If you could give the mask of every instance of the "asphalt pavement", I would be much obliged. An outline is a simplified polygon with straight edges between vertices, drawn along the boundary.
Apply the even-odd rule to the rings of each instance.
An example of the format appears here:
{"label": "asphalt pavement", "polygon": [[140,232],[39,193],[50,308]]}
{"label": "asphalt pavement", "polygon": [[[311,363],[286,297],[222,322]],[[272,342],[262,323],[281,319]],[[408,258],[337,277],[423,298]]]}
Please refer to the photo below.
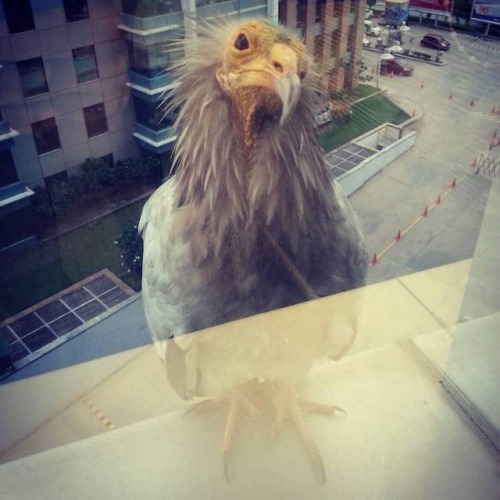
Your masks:
{"label": "asphalt pavement", "polygon": [[[369,283],[376,282],[472,257],[491,184],[491,177],[477,174],[471,164],[482,156],[499,160],[500,146],[493,146],[497,129],[500,136],[500,115],[491,112],[500,106],[500,92],[497,81],[500,68],[500,41],[479,41],[469,35],[441,32],[452,44],[452,48],[442,56],[446,64],[439,66],[413,61],[414,75],[409,77],[376,75],[380,53],[365,50],[363,54],[368,70],[366,74],[373,77],[392,100],[412,115],[419,117],[417,142],[414,148],[391,164],[350,198],[361,218],[370,254],[375,265],[370,266]],[[423,33],[440,31],[412,24],[410,32],[403,36],[403,47],[409,47],[409,38],[413,37],[412,47],[416,48]],[[431,53],[435,52],[429,49],[421,49]]]}

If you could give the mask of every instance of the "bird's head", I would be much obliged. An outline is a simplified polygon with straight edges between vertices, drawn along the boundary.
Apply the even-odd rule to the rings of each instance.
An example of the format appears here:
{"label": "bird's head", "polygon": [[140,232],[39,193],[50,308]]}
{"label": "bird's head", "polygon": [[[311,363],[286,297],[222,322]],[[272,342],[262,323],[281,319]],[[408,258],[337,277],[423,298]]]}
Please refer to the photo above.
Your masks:
{"label": "bird's head", "polygon": [[286,32],[259,20],[255,20],[239,25],[231,34],[224,49],[222,62],[216,71],[216,77],[221,89],[233,102],[240,126],[247,133],[254,135],[260,132],[267,121],[277,121],[282,125],[293,113],[300,97],[302,80],[307,76],[309,61],[304,45]]}

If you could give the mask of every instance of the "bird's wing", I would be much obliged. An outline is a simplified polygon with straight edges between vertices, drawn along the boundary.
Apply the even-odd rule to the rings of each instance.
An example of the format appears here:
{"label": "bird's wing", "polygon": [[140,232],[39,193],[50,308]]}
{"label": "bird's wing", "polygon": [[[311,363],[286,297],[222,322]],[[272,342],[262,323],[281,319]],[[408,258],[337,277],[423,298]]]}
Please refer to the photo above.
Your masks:
{"label": "bird's wing", "polygon": [[155,191],[144,207],[139,224],[139,231],[142,235],[144,242],[142,294],[147,322],[156,348],[161,358],[166,364],[168,378],[176,392],[183,398],[190,398],[196,385],[198,341],[195,335],[182,335],[191,329],[185,320],[190,307],[188,289],[195,293],[201,287],[196,272],[191,268],[189,247],[184,238],[182,229],[183,219],[183,209],[177,207],[175,193],[175,178],[172,178]]}

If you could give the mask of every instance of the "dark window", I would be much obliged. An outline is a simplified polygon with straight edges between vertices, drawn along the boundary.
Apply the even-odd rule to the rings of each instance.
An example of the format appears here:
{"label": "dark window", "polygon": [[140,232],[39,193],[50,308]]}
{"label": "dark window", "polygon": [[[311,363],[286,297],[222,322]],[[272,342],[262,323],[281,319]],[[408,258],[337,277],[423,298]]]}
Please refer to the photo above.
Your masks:
{"label": "dark window", "polygon": [[4,0],[3,5],[9,33],[13,34],[33,30],[35,29],[31,5],[30,0]]}
{"label": "dark window", "polygon": [[43,63],[41,58],[28,59],[30,60],[20,61],[17,63],[20,80],[23,92],[25,98],[49,92],[48,88]]}
{"label": "dark window", "polygon": [[104,104],[100,103],[95,105],[83,108],[84,114],[88,137],[92,137],[103,133],[107,131],[107,122],[106,118]]}
{"label": "dark window", "polygon": [[134,16],[141,17],[149,17],[181,11],[181,0],[160,0],[156,1],[146,0],[122,0],[122,8],[124,13]]}
{"label": "dark window", "polygon": [[67,22],[74,22],[90,18],[89,17],[88,6],[86,0],[63,0],[65,13]]}
{"label": "dark window", "polygon": [[137,122],[153,130],[159,130],[173,125],[173,124],[178,113],[173,112],[165,116],[164,106],[157,102],[152,102],[146,101],[134,96],[134,102],[136,118]]}
{"label": "dark window", "polygon": [[17,174],[14,161],[10,149],[0,150],[0,188],[19,181]]}
{"label": "dark window", "polygon": [[94,47],[92,46],[87,46],[72,50],[78,83],[83,83],[100,78],[99,77]]}
{"label": "dark window", "polygon": [[60,148],[60,142],[57,125],[54,117],[31,124],[37,149],[39,155]]}

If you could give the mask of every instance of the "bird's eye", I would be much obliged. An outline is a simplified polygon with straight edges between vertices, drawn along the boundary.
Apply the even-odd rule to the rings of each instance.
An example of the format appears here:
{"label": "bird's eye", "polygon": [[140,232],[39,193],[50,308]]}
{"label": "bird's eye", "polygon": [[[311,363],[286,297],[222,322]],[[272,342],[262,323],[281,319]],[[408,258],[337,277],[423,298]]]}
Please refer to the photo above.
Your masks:
{"label": "bird's eye", "polygon": [[249,43],[248,39],[245,34],[241,33],[236,37],[234,44],[234,46],[236,49],[241,51],[246,50],[249,48]]}
{"label": "bird's eye", "polygon": [[302,70],[301,72],[300,70],[298,77],[299,75],[300,80],[302,80],[307,76],[307,72],[306,70]]}

